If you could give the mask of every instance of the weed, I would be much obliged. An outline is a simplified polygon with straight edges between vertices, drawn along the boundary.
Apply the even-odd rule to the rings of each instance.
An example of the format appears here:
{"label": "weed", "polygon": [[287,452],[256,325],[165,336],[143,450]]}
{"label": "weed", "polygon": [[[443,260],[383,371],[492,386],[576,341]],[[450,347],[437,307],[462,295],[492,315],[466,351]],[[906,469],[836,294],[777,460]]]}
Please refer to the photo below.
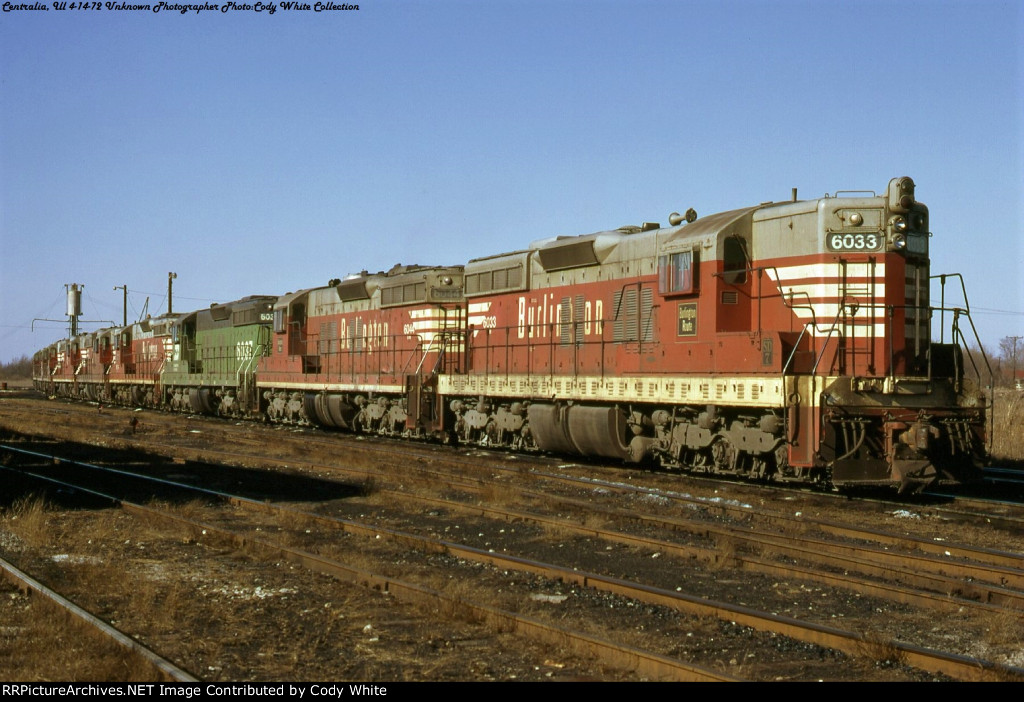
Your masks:
{"label": "weed", "polygon": [[519,495],[518,491],[509,486],[487,483],[482,486],[479,495],[479,499],[482,504],[494,506],[505,506],[517,504]]}
{"label": "weed", "polygon": [[875,633],[868,633],[856,644],[856,657],[867,667],[891,667],[899,665],[905,662],[905,652],[901,651],[893,641]]}
{"label": "weed", "polygon": [[374,476],[366,476],[357,487],[357,492],[360,497],[370,497],[379,491],[380,487],[377,478]]}
{"label": "weed", "polygon": [[719,536],[716,541],[714,560],[710,565],[710,569],[714,572],[740,567],[740,560],[738,556],[738,546],[734,540],[724,536]]}
{"label": "weed", "polygon": [[314,530],[317,524],[316,519],[311,516],[298,511],[285,510],[277,513],[277,523],[284,529],[302,533]]}
{"label": "weed", "polygon": [[15,501],[10,510],[9,528],[23,541],[31,547],[42,547],[51,541],[51,527],[49,521],[49,514],[53,509],[52,505],[42,498],[35,495],[28,495]]}
{"label": "weed", "polygon": [[1020,611],[1010,610],[1004,610],[987,616],[985,623],[985,642],[990,645],[995,646],[1001,645],[1019,647],[1024,643],[1024,617]]}
{"label": "weed", "polygon": [[999,462],[1013,461],[1017,462],[1024,461],[1024,393],[1013,391],[1003,391],[997,393],[993,410],[993,417],[992,456],[994,461]]}

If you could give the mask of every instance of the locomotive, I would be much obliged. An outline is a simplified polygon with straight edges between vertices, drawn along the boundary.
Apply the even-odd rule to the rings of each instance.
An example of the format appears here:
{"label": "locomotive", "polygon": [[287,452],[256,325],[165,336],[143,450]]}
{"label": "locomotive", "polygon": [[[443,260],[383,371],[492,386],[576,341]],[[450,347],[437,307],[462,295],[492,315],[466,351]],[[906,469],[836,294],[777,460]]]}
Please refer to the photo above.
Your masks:
{"label": "locomotive", "polygon": [[[965,373],[968,309],[932,304],[928,208],[915,198],[915,182],[904,176],[890,181],[884,193],[858,192],[799,201],[770,202],[702,217],[672,213],[667,228],[652,222],[584,235],[543,238],[522,249],[448,266],[397,265],[389,271],[356,275],[278,296],[253,296],[185,314],[172,314],[63,339],[34,355],[36,388],[52,395],[408,437],[431,437],[470,444],[659,464],[665,468],[841,488],[863,484],[919,488],[935,481],[972,481],[987,458],[987,416],[991,401]],[[938,315],[943,342],[930,338]]]}

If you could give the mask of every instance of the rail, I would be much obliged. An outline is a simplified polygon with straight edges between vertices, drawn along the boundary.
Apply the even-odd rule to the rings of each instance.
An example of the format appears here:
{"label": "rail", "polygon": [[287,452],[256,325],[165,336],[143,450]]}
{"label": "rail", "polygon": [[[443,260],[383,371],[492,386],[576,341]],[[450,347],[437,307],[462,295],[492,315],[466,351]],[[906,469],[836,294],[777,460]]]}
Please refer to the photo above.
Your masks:
{"label": "rail", "polygon": [[145,661],[164,677],[173,682],[198,682],[198,679],[119,630],[28,575],[6,560],[0,559],[0,574],[15,583],[24,590],[36,593],[114,642]]}

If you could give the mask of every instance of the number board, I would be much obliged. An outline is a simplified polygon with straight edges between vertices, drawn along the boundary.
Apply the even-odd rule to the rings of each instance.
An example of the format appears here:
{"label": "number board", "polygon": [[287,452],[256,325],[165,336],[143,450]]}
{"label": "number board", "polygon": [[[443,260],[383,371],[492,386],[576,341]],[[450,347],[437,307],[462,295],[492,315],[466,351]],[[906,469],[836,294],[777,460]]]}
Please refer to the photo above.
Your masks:
{"label": "number board", "polygon": [[826,234],[826,243],[829,250],[834,251],[875,251],[879,249],[885,240],[880,232],[837,233]]}

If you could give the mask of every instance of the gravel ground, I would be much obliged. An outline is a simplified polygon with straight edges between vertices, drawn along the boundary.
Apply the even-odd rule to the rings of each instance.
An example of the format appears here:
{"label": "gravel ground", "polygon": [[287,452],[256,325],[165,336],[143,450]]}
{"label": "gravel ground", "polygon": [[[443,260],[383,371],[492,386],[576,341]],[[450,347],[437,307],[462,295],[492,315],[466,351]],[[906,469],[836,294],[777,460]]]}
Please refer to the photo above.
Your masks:
{"label": "gravel ground", "polygon": [[[92,600],[91,610],[137,636],[203,679],[226,681],[320,680],[413,681],[426,680],[636,680],[636,676],[449,612],[422,611],[387,595],[310,573],[287,563],[263,560],[226,544],[138,527],[132,517],[112,510],[68,509],[48,513],[41,531],[29,530],[14,504],[25,489],[0,482],[0,554],[51,580],[54,588]],[[308,546],[358,560],[386,573],[410,574],[461,596],[482,592],[508,609],[555,621],[577,616],[596,635],[606,634],[745,679],[916,681],[942,678],[907,668],[888,654],[884,641],[895,638],[958,651],[1012,665],[1024,664],[1024,626],[1019,612],[983,621],[962,612],[928,613],[814,583],[760,576],[731,567],[726,553],[717,564],[674,563],[659,554],[573,535],[551,540],[537,526],[468,517],[457,510],[411,508],[387,502],[327,474],[276,476],[266,493],[308,495],[312,479],[336,487],[329,510],[498,551],[530,552],[530,556],[629,579],[643,579],[664,588],[799,618],[814,619],[868,635],[877,645],[853,657],[723,621],[689,616],[585,589],[454,559],[363,543],[335,534],[321,534]],[[1021,535],[953,522],[923,506],[904,509],[866,503],[764,493],[747,486],[696,487],[677,477],[623,471],[623,481],[693,487],[711,497],[771,505],[822,519],[863,523],[928,538],[1021,552]],[[19,651],[28,623],[0,625],[0,667],[5,679],[51,680],[45,661],[25,662]],[[38,618],[36,602],[4,589],[0,616],[19,614],[22,622]],[[233,430],[279,449],[290,434],[258,425]],[[638,512],[670,508],[648,496],[627,501]],[[223,482],[252,481],[256,472],[223,472]],[[597,500],[610,499],[596,489],[576,495]],[[122,419],[113,419],[113,436],[123,434]],[[107,668],[93,667],[103,679],[116,679]],[[114,580],[119,588],[96,585]],[[722,548],[706,538],[703,545]]]}

